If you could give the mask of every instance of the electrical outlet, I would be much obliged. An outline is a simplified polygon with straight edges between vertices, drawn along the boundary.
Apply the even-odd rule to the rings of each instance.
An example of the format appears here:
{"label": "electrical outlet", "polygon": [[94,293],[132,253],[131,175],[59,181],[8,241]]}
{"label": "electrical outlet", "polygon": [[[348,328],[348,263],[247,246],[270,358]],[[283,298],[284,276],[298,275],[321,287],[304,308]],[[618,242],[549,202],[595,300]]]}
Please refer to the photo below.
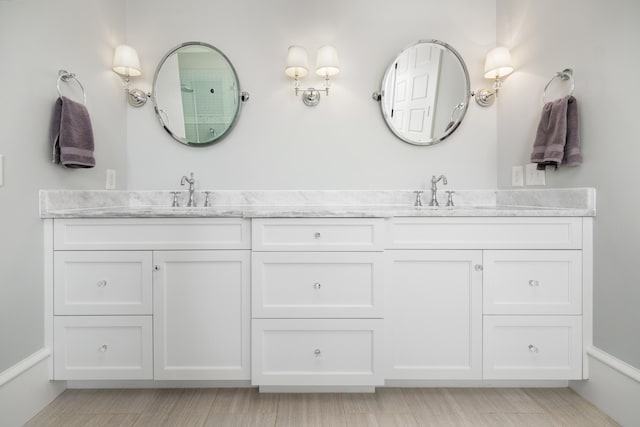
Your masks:
{"label": "electrical outlet", "polygon": [[106,169],[106,183],[105,188],[108,190],[115,190],[116,188],[116,170],[110,169]]}
{"label": "electrical outlet", "polygon": [[512,186],[516,187],[520,187],[524,186],[524,176],[523,167],[521,166],[512,166]]}
{"label": "electrical outlet", "polygon": [[544,170],[537,170],[537,164],[533,163],[530,163],[525,166],[525,175],[526,185],[531,186],[537,186],[546,185],[546,178]]}

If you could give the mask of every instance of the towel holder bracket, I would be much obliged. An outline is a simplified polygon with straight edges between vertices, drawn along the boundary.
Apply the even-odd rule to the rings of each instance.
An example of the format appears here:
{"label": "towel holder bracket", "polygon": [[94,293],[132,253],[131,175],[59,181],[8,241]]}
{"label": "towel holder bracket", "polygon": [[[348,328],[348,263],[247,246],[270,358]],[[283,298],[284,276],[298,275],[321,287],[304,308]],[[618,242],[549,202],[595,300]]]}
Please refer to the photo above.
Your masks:
{"label": "towel holder bracket", "polygon": [[72,73],[62,69],[58,71],[58,76],[56,86],[59,96],[62,96],[62,92],[60,88],[60,82],[68,82],[74,80],[79,86],[82,92],[83,100],[83,105],[86,105],[86,93],[84,87],[77,77],[75,73]]}
{"label": "towel holder bracket", "polygon": [[573,76],[573,69],[569,68],[565,68],[565,69],[556,73],[547,83],[544,88],[542,99],[544,105],[548,101],[546,100],[547,92],[552,83],[557,79],[559,79],[562,81],[570,81],[571,87],[568,95],[570,96],[574,93],[575,84]]}

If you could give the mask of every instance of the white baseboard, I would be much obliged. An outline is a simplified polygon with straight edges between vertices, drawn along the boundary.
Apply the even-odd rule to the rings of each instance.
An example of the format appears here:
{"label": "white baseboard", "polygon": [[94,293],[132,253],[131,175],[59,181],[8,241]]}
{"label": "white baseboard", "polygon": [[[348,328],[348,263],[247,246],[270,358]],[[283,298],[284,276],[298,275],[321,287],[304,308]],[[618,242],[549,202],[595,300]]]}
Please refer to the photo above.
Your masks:
{"label": "white baseboard", "polygon": [[0,374],[0,424],[4,427],[20,427],[65,390],[66,386],[64,382],[54,382],[49,380],[49,365],[50,351],[46,349],[41,349]]}
{"label": "white baseboard", "polygon": [[592,403],[623,426],[636,426],[640,417],[640,405],[638,404],[640,395],[640,370],[595,347],[591,347],[587,351],[589,362],[589,379],[584,381],[570,381],[570,387],[583,397]]}

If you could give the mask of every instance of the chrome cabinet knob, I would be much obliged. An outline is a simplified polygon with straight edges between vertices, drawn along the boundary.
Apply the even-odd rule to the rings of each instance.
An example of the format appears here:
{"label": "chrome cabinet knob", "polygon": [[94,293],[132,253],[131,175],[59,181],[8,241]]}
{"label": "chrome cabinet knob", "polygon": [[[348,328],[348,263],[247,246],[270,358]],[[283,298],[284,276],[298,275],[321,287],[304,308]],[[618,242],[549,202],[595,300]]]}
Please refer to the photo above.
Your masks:
{"label": "chrome cabinet knob", "polygon": [[319,283],[315,283],[314,285],[314,289],[318,290],[321,289],[321,284]]}
{"label": "chrome cabinet knob", "polygon": [[539,285],[539,281],[537,280],[529,280],[528,282],[529,286],[534,287],[538,287]]}
{"label": "chrome cabinet knob", "polygon": [[474,267],[475,270],[478,271],[483,271],[483,266],[479,264],[475,264]]}
{"label": "chrome cabinet knob", "polygon": [[160,270],[160,266],[158,265],[154,265],[153,269],[154,271],[158,271]]}
{"label": "chrome cabinet knob", "polygon": [[314,354],[314,355],[316,358],[320,358],[321,356],[321,350],[319,349],[315,349]]}
{"label": "chrome cabinet knob", "polygon": [[105,280],[101,280],[97,282],[97,287],[106,287],[107,283],[107,281]]}
{"label": "chrome cabinet knob", "polygon": [[319,232],[315,232],[314,236],[316,240],[317,239],[320,239],[321,237],[321,233]]}
{"label": "chrome cabinet knob", "polygon": [[98,350],[101,352],[106,352],[108,350],[108,346],[106,344],[102,344],[104,345],[100,346]]}
{"label": "chrome cabinet knob", "polygon": [[534,353],[538,353],[539,351],[539,350],[536,346],[532,345],[529,345],[528,348],[530,352]]}

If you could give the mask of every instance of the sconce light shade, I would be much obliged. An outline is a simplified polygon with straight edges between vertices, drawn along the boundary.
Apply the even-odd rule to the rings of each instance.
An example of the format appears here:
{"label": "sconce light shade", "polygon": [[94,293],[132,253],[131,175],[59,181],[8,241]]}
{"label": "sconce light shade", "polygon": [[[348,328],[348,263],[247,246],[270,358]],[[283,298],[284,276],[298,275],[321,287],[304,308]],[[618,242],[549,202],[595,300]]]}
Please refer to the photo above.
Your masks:
{"label": "sconce light shade", "polygon": [[484,72],[484,77],[490,79],[502,78],[512,73],[514,69],[510,53],[506,47],[497,47],[488,52],[485,63]]}
{"label": "sconce light shade", "polygon": [[340,70],[337,51],[335,47],[327,45],[320,48],[317,53],[316,66],[316,74],[323,76],[332,76],[338,74]]}
{"label": "sconce light shade", "polygon": [[112,69],[116,73],[121,75],[134,77],[139,76],[142,74],[138,55],[136,50],[130,46],[126,45],[118,45],[115,50]]}
{"label": "sconce light shade", "polygon": [[295,78],[298,77],[303,77],[307,75],[309,66],[308,65],[308,55],[305,47],[293,45],[289,46],[286,61],[286,65],[285,72],[287,76]]}

